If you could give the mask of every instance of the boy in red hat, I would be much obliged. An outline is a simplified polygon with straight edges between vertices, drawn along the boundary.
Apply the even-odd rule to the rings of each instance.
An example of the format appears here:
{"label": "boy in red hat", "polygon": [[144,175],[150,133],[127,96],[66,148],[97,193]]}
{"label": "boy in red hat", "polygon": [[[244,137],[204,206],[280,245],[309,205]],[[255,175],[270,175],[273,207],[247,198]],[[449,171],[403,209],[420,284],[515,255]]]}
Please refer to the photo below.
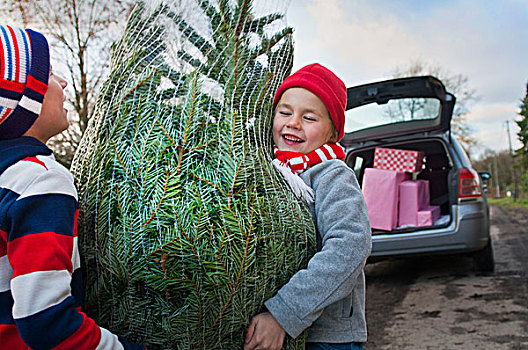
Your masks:
{"label": "boy in red hat", "polygon": [[308,328],[306,349],[362,349],[362,345],[367,339],[365,312],[365,287],[364,266],[371,249],[371,232],[366,206],[354,172],[344,163],[345,153],[337,143],[343,136],[347,92],[344,84],[333,72],[318,64],[310,64],[285,79],[275,94],[274,107],[273,136],[276,160],[301,179],[313,196],[309,203],[320,244],[318,251],[310,260],[306,269],[300,270],[275,295],[264,303],[268,311],[257,315],[252,319],[246,334],[245,350],[262,349],[281,349],[286,332],[294,339]]}
{"label": "boy in red hat", "polygon": [[68,128],[67,111],[63,106],[66,81],[51,71],[48,45],[44,36],[38,32],[0,25],[0,347],[7,349],[145,349],[144,346],[127,342],[103,328],[98,326],[80,310],[83,298],[79,253],[77,246],[77,218],[78,210],[77,193],[72,176],[68,170],[55,161],[52,152],[45,144],[50,138]]}

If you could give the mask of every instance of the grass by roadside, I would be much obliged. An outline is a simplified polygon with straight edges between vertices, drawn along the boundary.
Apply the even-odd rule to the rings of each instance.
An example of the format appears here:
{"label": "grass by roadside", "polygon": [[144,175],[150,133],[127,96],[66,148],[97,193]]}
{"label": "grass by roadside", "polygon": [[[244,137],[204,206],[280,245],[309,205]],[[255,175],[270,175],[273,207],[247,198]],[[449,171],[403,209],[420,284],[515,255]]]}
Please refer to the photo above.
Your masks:
{"label": "grass by roadside", "polygon": [[519,199],[519,198],[515,201],[511,198],[506,197],[504,198],[489,198],[487,199],[489,204],[499,206],[504,206],[512,208],[528,208],[528,199]]}

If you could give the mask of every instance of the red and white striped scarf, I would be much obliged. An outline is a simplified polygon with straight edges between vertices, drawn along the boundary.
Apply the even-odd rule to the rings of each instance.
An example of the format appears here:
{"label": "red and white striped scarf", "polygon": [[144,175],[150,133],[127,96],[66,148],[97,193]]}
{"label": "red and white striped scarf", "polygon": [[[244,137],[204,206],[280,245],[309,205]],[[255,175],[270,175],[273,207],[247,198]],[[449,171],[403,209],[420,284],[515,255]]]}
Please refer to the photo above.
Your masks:
{"label": "red and white striped scarf", "polygon": [[277,148],[277,146],[274,146],[274,152],[275,156],[280,162],[284,164],[295,174],[300,174],[310,167],[328,160],[335,159],[345,160],[345,153],[343,149],[340,145],[333,143],[328,143],[315,150],[307,154],[299,153],[301,152],[286,151],[282,151]]}

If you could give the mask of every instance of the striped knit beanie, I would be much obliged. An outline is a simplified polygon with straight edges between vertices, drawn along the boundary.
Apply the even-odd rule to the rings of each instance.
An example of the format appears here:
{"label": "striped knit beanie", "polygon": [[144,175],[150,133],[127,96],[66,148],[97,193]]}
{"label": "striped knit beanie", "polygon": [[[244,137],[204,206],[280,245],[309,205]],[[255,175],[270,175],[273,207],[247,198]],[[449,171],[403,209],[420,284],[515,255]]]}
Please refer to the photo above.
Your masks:
{"label": "striped knit beanie", "polygon": [[30,29],[25,30],[8,26],[0,26],[0,139],[9,139],[19,137],[28,130],[40,114],[43,100],[48,87],[50,63],[48,43],[43,35]]}

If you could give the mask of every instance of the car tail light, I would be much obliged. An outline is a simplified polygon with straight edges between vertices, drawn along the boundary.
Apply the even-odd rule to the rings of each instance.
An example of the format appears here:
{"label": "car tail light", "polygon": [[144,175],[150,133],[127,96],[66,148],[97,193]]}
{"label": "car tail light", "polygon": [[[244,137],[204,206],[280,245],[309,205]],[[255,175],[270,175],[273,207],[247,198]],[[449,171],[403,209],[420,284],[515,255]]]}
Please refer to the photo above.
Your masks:
{"label": "car tail light", "polygon": [[459,170],[459,198],[470,198],[481,197],[482,195],[479,176],[475,171],[471,169],[464,168]]}

